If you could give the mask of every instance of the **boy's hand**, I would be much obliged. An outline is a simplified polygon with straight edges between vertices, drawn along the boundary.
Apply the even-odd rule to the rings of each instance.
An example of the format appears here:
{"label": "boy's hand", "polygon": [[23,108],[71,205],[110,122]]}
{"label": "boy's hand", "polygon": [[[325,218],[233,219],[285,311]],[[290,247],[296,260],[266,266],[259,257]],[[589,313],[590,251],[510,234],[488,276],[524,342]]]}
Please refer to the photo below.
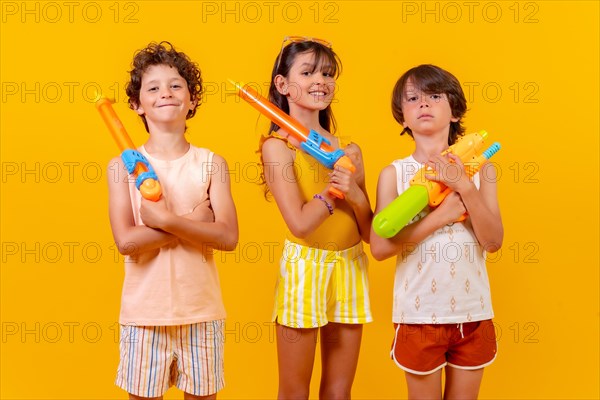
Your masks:
{"label": "boy's hand", "polygon": [[142,220],[145,225],[152,228],[161,229],[167,224],[172,215],[172,213],[168,209],[165,200],[163,196],[159,201],[155,202],[147,200],[143,198],[141,199],[140,214]]}
{"label": "boy's hand", "polygon": [[182,216],[186,218],[194,221],[203,222],[214,222],[215,220],[214,213],[211,206],[210,199],[207,198],[206,200],[196,206],[192,212],[188,214]]}
{"label": "boy's hand", "polygon": [[467,188],[472,183],[467,175],[463,164],[459,157],[449,152],[446,156],[438,155],[431,157],[427,163],[427,165],[434,170],[434,174],[426,174],[425,177],[430,180],[439,182],[445,185],[454,191],[458,193]]}
{"label": "boy's hand", "polygon": [[436,209],[431,213],[438,213],[442,221],[443,225],[447,225],[456,221],[466,212],[466,208],[460,196],[457,192],[453,192],[446,196],[446,197]]}

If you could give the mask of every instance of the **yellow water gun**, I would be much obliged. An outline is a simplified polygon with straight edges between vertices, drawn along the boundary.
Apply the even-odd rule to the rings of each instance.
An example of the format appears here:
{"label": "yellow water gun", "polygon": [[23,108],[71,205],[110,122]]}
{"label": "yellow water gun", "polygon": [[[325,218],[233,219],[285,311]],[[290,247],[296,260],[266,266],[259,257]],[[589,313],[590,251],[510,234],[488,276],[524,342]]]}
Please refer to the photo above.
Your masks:
{"label": "yellow water gun", "polygon": [[[452,190],[442,183],[427,179],[425,175],[434,175],[434,171],[429,167],[423,167],[418,171],[410,182],[410,187],[373,218],[373,228],[376,234],[385,238],[390,238],[394,236],[403,228],[420,212],[428,205],[436,208]],[[442,156],[452,153],[459,157],[464,165],[467,176],[473,177],[480,169],[500,148],[500,144],[496,142],[483,152],[484,141],[489,133],[483,130],[477,133],[469,134],[459,138],[456,143],[443,152]],[[466,214],[457,220],[461,221],[466,218]]]}

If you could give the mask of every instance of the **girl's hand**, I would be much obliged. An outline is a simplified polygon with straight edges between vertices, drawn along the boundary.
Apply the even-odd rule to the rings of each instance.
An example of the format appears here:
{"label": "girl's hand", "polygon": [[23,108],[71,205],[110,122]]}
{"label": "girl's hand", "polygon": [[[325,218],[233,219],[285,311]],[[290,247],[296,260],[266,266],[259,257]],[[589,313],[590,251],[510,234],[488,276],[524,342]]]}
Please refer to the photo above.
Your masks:
{"label": "girl's hand", "polygon": [[360,185],[364,182],[365,176],[364,167],[361,150],[356,144],[352,143],[343,149],[346,156],[348,156],[357,170],[354,173],[354,180]]}
{"label": "girl's hand", "polygon": [[437,155],[430,158],[426,165],[435,171],[433,174],[426,174],[425,177],[430,180],[442,183],[454,191],[459,193],[466,188],[472,183],[467,175],[463,164],[459,157],[449,152],[446,156]]}
{"label": "girl's hand", "polygon": [[356,172],[354,173],[344,167],[336,166],[333,171],[329,175],[329,184],[343,193],[347,202],[351,205],[356,205],[363,201],[365,197],[364,194],[356,181]]}
{"label": "girl's hand", "polygon": [[140,215],[142,220],[145,225],[152,228],[161,229],[167,224],[172,215],[168,209],[164,197],[162,197],[159,201],[155,202],[142,198],[140,209]]}
{"label": "girl's hand", "polygon": [[447,225],[456,221],[466,212],[466,208],[460,196],[457,192],[453,192],[446,196],[446,197],[436,209],[432,213],[437,213],[441,220],[443,225]]}

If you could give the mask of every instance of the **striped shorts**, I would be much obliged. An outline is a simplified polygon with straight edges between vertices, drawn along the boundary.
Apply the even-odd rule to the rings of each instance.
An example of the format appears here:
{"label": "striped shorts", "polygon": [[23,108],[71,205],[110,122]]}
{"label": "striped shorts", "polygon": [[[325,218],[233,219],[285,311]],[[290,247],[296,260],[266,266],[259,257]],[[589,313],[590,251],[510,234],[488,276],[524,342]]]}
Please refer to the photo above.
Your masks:
{"label": "striped shorts", "polygon": [[330,322],[354,324],[368,323],[373,320],[370,308],[368,280],[368,259],[363,250],[362,242],[348,249],[340,251],[327,250],[308,247],[286,240],[280,264],[280,269],[276,287],[275,304],[272,319],[282,325],[294,328],[315,328],[323,326]]}
{"label": "striped shorts", "polygon": [[120,360],[115,384],[129,393],[144,397],[160,397],[170,387],[174,385],[185,392],[195,395],[204,396],[215,393],[224,387],[223,347],[224,339],[224,320],[216,320],[187,325],[169,326],[147,326],[121,325],[120,350]]}

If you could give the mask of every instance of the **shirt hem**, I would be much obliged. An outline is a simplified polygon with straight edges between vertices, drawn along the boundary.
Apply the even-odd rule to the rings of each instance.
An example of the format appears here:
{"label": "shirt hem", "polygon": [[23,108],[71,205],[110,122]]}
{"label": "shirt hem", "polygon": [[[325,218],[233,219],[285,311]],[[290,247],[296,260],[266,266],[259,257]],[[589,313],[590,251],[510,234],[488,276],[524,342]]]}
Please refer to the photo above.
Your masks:
{"label": "shirt hem", "polygon": [[400,318],[394,317],[392,318],[392,322],[396,324],[443,324],[464,323],[481,321],[493,319],[495,314],[486,314],[482,315],[472,316],[470,320],[464,318],[444,317],[440,318],[438,317],[434,323],[431,318],[423,319],[409,319],[405,318],[402,321]]}
{"label": "shirt hem", "polygon": [[224,320],[227,316],[224,314],[218,314],[214,315],[183,319],[171,320],[142,319],[129,320],[122,318],[119,319],[119,324],[122,325],[149,326],[169,326],[186,325],[204,322],[219,320]]}

